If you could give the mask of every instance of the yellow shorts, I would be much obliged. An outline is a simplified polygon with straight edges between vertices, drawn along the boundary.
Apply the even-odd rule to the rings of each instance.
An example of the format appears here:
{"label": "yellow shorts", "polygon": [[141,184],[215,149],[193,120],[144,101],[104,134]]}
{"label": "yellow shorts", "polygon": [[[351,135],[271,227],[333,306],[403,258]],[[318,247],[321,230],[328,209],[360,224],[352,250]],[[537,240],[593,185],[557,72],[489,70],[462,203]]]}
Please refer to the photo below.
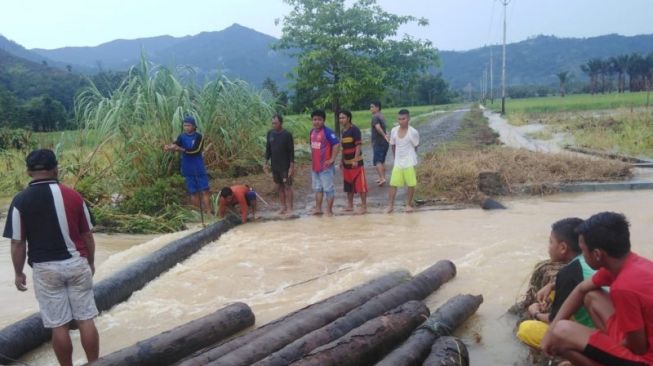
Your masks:
{"label": "yellow shorts", "polygon": [[413,167],[403,168],[399,168],[395,166],[392,171],[391,176],[390,182],[390,186],[397,187],[403,187],[404,185],[410,187],[415,187],[417,183],[415,168]]}
{"label": "yellow shorts", "polygon": [[528,346],[539,349],[542,340],[548,329],[549,324],[541,321],[535,320],[527,320],[520,323],[517,333],[517,338]]}

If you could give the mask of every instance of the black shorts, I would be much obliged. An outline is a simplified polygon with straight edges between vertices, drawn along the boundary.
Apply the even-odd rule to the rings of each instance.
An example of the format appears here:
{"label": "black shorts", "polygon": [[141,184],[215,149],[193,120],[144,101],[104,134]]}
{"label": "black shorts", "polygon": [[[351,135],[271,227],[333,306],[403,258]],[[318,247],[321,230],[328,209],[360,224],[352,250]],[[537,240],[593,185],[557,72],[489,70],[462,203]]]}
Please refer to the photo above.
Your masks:
{"label": "black shorts", "polygon": [[272,172],[273,179],[274,183],[278,184],[282,184],[290,186],[292,185],[292,177],[288,177],[288,170],[277,170],[273,169]]}

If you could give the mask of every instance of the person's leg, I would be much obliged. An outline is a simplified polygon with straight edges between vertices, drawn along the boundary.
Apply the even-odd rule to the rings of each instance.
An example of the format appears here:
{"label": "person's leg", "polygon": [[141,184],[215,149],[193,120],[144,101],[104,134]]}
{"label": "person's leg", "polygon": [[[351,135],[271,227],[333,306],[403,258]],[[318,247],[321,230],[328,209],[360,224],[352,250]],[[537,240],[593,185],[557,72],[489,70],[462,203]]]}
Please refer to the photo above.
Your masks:
{"label": "person's leg", "polygon": [[407,187],[407,194],[405,211],[407,212],[411,212],[414,211],[413,202],[413,198],[415,190],[415,187]]}
{"label": "person's leg", "polygon": [[255,221],[257,217],[256,212],[257,214],[257,199],[253,199],[252,201],[251,199],[251,203],[250,207],[252,212],[252,216]]}
{"label": "person's leg", "polygon": [[314,215],[318,215],[322,214],[323,189],[320,178],[319,173],[313,172],[311,173],[312,181],[312,188],[315,194],[315,208],[310,212]]}
{"label": "person's leg", "polygon": [[335,176],[335,169],[332,165],[332,167],[326,169],[320,174],[322,182],[322,185],[324,189],[324,193],[327,199],[327,208],[326,212],[327,216],[333,216],[333,207],[335,195],[335,186],[334,182]]}
{"label": "person's leg", "polygon": [[279,197],[280,205],[280,211],[277,213],[282,215],[286,213],[287,209],[288,209],[286,201],[286,188],[284,184],[280,183],[281,184],[277,184],[277,189]]}
{"label": "person's leg", "polygon": [[191,205],[195,207],[200,208],[200,200],[199,193],[191,193],[190,196]]}
{"label": "person's leg", "polygon": [[353,205],[354,193],[352,192],[347,192],[347,204],[344,210],[345,211],[353,211]]}
{"label": "person's leg", "polygon": [[403,169],[404,180],[407,186],[406,208],[405,209],[406,212],[412,212],[414,209],[413,204],[413,200],[416,184],[416,172],[413,166],[409,168]]}
{"label": "person's leg", "polygon": [[58,361],[60,365],[65,366],[72,366],[72,351],[73,349],[71,339],[69,333],[69,328],[67,324],[59,327],[52,328],[52,346]]}
{"label": "person's leg", "polygon": [[366,196],[367,196],[366,192],[362,192],[360,193],[361,201],[361,209],[358,211],[356,212],[359,214],[363,214],[367,213],[367,207]]}
{"label": "person's leg", "polygon": [[98,359],[99,355],[99,335],[93,319],[87,320],[78,320],[77,322],[79,329],[80,333],[80,337],[81,343],[86,355],[88,362],[90,362]]}
{"label": "person's leg", "polygon": [[312,214],[317,215],[323,214],[322,213],[322,206],[323,196],[323,192],[316,192],[315,195],[315,207],[312,213]]}
{"label": "person's leg", "polygon": [[595,330],[584,326],[571,320],[560,320],[551,327],[549,329],[549,334],[551,337],[550,343],[554,354],[561,356],[566,359],[577,356],[574,353],[581,353],[587,346],[590,336]]}
{"label": "person's leg", "polygon": [[210,196],[210,191],[206,190],[202,192],[202,208],[205,213],[209,214],[211,213]]}
{"label": "person's leg", "polygon": [[394,204],[396,196],[397,191],[397,187],[391,186],[389,190],[389,202],[387,207],[385,211],[387,213],[392,213],[394,209]]}
{"label": "person's leg", "polygon": [[596,328],[605,331],[607,330],[607,322],[609,318],[614,312],[614,308],[608,293],[600,289],[598,290],[592,291],[587,294],[584,299],[585,308],[586,308]]}
{"label": "person's leg", "polygon": [[380,186],[386,183],[385,175],[385,168],[384,163],[380,162],[375,165],[378,176],[379,176],[378,181],[378,185]]}
{"label": "person's leg", "polygon": [[288,214],[292,214],[293,210],[293,193],[292,184],[290,183],[285,185],[285,192],[287,209],[286,213]]}

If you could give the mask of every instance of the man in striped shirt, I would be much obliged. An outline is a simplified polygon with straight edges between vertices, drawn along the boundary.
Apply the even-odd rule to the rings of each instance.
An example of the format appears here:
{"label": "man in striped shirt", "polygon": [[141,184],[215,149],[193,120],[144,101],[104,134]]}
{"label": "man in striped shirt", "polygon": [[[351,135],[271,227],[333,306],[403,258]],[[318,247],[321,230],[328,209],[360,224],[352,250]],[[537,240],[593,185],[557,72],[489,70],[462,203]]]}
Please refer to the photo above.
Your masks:
{"label": "man in striped shirt", "polygon": [[11,253],[15,274],[15,286],[20,291],[27,291],[26,275],[23,271],[25,260],[32,267],[34,288],[44,327],[52,329],[52,344],[60,365],[72,365],[72,344],[69,332],[69,323],[74,319],[79,327],[82,344],[89,362],[97,359],[99,351],[99,336],[93,320],[98,315],[93,292],[94,257],[95,247],[89,210],[80,194],[58,182],[58,172],[56,156],[51,150],[42,149],[31,152],[26,158],[27,172],[33,179],[25,189],[14,197],[9,210],[3,236],[11,240]]}

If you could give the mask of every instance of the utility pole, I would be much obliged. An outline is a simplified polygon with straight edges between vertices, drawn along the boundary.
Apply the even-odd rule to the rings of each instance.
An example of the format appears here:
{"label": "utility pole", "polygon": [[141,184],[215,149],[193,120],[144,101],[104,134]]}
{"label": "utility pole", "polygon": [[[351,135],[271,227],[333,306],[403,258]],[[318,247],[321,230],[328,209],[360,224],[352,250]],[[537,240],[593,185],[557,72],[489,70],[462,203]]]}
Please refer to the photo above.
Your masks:
{"label": "utility pole", "polygon": [[502,72],[502,99],[501,114],[505,116],[505,99],[506,77],[506,9],[508,4],[511,0],[501,0],[504,7],[503,30],[503,49]]}
{"label": "utility pole", "polygon": [[493,47],[491,44],[490,49],[490,85],[489,89],[490,93],[490,101],[492,105],[493,103],[494,96],[493,93]]}

